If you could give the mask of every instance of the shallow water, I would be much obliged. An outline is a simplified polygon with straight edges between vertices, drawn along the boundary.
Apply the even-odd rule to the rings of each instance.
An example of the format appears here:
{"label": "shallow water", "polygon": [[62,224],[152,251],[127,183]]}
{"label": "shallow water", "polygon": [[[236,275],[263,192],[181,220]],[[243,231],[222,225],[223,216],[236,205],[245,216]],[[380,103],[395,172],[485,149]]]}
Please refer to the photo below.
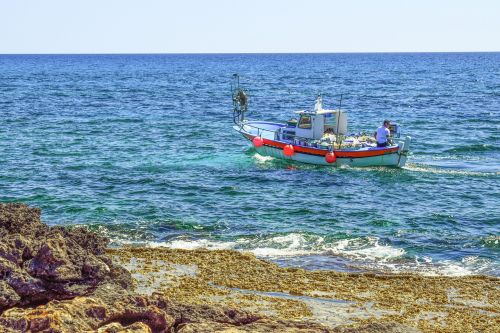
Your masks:
{"label": "shallow water", "polygon": [[[0,201],[23,201],[43,208],[43,219],[52,224],[84,224],[109,235],[115,244],[136,243],[184,248],[210,247],[247,250],[282,264],[324,269],[414,271],[426,274],[460,275],[478,273],[500,276],[500,198],[499,185],[500,173],[498,139],[500,135],[500,53],[436,54],[290,54],[266,55],[148,55],[0,56]],[[285,162],[257,155],[231,128],[230,78],[237,71],[250,96],[251,119],[287,120],[295,109],[312,108],[316,94],[322,92],[325,107],[336,107],[341,92],[351,131],[374,130],[385,117],[403,124],[403,134],[413,136],[412,151],[405,169],[377,168],[350,168],[336,169]]]}

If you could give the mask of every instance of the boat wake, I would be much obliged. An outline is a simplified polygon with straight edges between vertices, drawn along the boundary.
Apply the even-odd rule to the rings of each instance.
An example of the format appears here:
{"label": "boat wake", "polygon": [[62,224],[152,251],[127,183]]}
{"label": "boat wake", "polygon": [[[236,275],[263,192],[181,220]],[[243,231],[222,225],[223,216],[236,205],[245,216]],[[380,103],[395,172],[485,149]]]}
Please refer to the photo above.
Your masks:
{"label": "boat wake", "polygon": [[[492,171],[480,171],[446,167],[442,167],[421,163],[407,163],[402,169],[406,171],[418,173],[426,173],[438,175],[463,176],[485,177],[500,176],[500,171],[493,167]],[[325,168],[321,166],[306,165],[294,162],[295,161],[284,161],[268,156],[263,156],[257,153],[251,156],[259,165],[264,165],[280,167],[293,165],[296,168],[301,170],[306,169],[313,170],[311,169]],[[366,167],[362,168],[358,167],[341,166],[336,169],[339,170],[347,170],[365,172],[369,171],[370,172],[394,173],[399,171],[399,169],[383,167]]]}
{"label": "boat wake", "polygon": [[445,152],[450,153],[461,153],[465,154],[477,152],[493,152],[498,151],[498,147],[494,145],[490,144],[471,144],[473,145],[468,145],[460,146],[446,150]]}
{"label": "boat wake", "polygon": [[264,163],[269,162],[274,160],[274,158],[270,156],[263,156],[257,153],[253,155],[253,158],[259,163]]}
{"label": "boat wake", "polygon": [[408,164],[402,168],[408,171],[422,173],[427,173],[447,175],[457,175],[472,176],[489,177],[493,175],[500,175],[500,171],[485,172],[479,171],[474,171],[459,169],[443,168],[435,167],[423,164],[406,163]]}

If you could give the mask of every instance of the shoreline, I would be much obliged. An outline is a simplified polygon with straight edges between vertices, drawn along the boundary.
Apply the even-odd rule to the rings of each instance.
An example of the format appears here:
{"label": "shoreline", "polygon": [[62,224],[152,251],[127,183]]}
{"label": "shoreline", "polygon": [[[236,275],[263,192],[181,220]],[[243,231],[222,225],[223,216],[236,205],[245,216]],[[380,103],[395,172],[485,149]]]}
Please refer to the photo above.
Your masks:
{"label": "shoreline", "polygon": [[431,277],[414,274],[354,273],[286,267],[258,258],[252,254],[233,250],[181,249],[132,247],[110,248],[108,239],[83,227],[48,226],[40,220],[41,210],[21,204],[0,204],[0,332],[61,332],[134,333],[252,332],[446,332],[469,331],[496,332],[500,318],[500,278],[487,276]]}
{"label": "shoreline", "polygon": [[[415,275],[426,277],[455,277],[482,276],[500,278],[496,270],[482,271],[459,263],[461,262],[422,260],[417,261],[411,258],[404,258],[399,254],[384,258],[376,254],[363,258],[354,250],[339,251],[332,254],[326,250],[322,252],[314,252],[306,250],[293,250],[288,254],[284,253],[289,249],[271,248],[263,248],[276,253],[267,254],[260,248],[249,249],[227,246],[216,244],[207,239],[207,246],[203,245],[205,239],[201,240],[202,245],[190,246],[181,246],[167,242],[158,242],[154,241],[148,242],[139,241],[123,242],[111,240],[110,250],[127,248],[164,249],[194,251],[198,250],[221,251],[231,251],[250,254],[261,260],[270,262],[284,268],[300,268],[309,271],[330,271],[361,274]],[[389,251],[405,253],[401,248],[393,247],[386,245],[381,246],[376,243],[375,247],[385,247],[384,251]],[[300,233],[288,234],[301,237]],[[489,237],[494,240],[499,237]]]}
{"label": "shoreline", "polygon": [[151,289],[170,298],[196,305],[202,304],[219,307],[232,307],[242,311],[248,311],[280,320],[288,319],[313,322],[334,329],[345,326],[354,328],[361,325],[393,323],[425,332],[467,330],[494,331],[499,317],[500,301],[500,278],[480,275],[456,277],[438,276],[425,276],[409,273],[400,274],[348,273],[329,270],[316,271],[290,267],[282,267],[248,253],[231,250],[186,250],[162,248],[145,248],[123,247],[106,250],[113,260],[131,271],[133,276],[139,277],[138,292],[148,293]]}

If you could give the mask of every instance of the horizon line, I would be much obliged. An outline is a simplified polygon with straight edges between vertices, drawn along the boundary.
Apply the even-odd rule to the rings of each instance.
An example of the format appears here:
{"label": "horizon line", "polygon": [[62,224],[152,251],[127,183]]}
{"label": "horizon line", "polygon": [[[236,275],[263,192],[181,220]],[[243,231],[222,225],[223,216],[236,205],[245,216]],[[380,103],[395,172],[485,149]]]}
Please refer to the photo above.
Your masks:
{"label": "horizon line", "polygon": [[500,51],[343,51],[331,52],[327,51],[315,52],[305,52],[293,51],[291,52],[106,52],[100,53],[80,52],[73,52],[51,53],[47,52],[37,53],[0,53],[0,56],[15,55],[263,55],[270,54],[268,55],[289,54],[364,54],[444,54],[480,53],[500,53]]}

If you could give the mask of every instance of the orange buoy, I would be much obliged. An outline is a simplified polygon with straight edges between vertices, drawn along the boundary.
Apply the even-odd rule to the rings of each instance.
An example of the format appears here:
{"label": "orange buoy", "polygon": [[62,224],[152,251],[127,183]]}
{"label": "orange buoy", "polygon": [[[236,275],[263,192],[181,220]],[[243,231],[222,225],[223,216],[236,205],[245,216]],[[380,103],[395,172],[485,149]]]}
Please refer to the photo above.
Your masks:
{"label": "orange buoy", "polygon": [[325,159],[327,163],[333,163],[335,162],[337,158],[335,154],[332,152],[330,152],[325,155]]}
{"label": "orange buoy", "polygon": [[252,141],[254,146],[258,148],[258,147],[262,147],[264,143],[264,139],[263,141],[262,137],[257,136],[255,137],[254,137]]}
{"label": "orange buoy", "polygon": [[284,145],[283,151],[284,155],[288,157],[290,157],[295,153],[294,151],[294,147],[291,145],[286,145],[285,147]]}

